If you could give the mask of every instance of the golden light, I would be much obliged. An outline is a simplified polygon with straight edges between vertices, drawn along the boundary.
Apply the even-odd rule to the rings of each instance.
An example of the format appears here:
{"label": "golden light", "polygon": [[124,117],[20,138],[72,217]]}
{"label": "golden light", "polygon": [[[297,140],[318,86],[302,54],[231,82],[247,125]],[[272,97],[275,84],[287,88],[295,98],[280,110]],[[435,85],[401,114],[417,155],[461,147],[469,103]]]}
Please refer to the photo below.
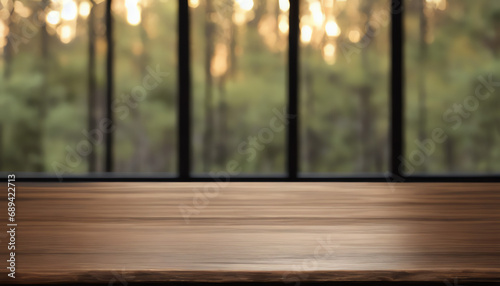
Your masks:
{"label": "golden light", "polygon": [[313,1],[315,2],[311,2],[309,6],[309,9],[311,13],[315,13],[323,11],[322,10],[321,3],[317,1]]}
{"label": "golden light", "polygon": [[139,0],[125,0],[125,4],[127,17],[127,21],[130,25],[135,26],[141,23],[141,9],[139,5]]}
{"label": "golden light", "polygon": [[335,53],[336,49],[334,45],[330,43],[329,43],[325,45],[323,49],[323,55],[325,62],[327,62],[329,64],[334,64],[335,62]]}
{"label": "golden light", "polygon": [[63,4],[61,12],[61,17],[63,20],[70,21],[76,19],[78,12],[78,8],[76,3],[72,0],[65,0],[63,3]]}
{"label": "golden light", "polygon": [[253,0],[237,0],[235,1],[239,4],[240,8],[246,11],[251,11],[254,5],[254,4]]}
{"label": "golden light", "polygon": [[321,3],[319,2],[314,2],[310,3],[309,9],[312,15],[315,26],[320,27],[324,24],[323,23],[325,16],[322,11]]}
{"label": "golden light", "polygon": [[277,48],[277,44],[278,38],[276,31],[276,26],[279,25],[275,16],[270,14],[268,14],[263,16],[259,22],[258,27],[258,31],[260,35],[261,35],[263,39],[265,44],[271,49],[273,50],[273,49]]}
{"label": "golden light", "polygon": [[323,6],[326,8],[333,8],[334,6],[334,0],[323,0],[322,3],[323,1]]}
{"label": "golden light", "polygon": [[325,29],[327,36],[334,37],[336,37],[340,35],[341,31],[340,27],[338,25],[335,20],[330,20],[326,23],[325,28]]}
{"label": "golden light", "polygon": [[[7,43],[6,35],[7,36],[9,32],[9,30],[8,26],[6,26],[2,20],[1,22],[0,20],[0,47],[4,47]],[[0,53],[4,52],[3,51],[3,49],[0,49]]]}
{"label": "golden light", "polygon": [[237,10],[233,15],[233,22],[237,25],[243,25],[246,21],[246,16],[244,12]]}
{"label": "golden light", "polygon": [[9,27],[2,21],[0,21],[0,37],[6,37],[9,33]]}
{"label": "golden light", "polygon": [[444,12],[445,8],[446,10],[447,4],[446,0],[442,0],[442,2],[441,0],[438,6],[437,6],[439,10],[443,10]]}
{"label": "golden light", "polygon": [[228,49],[226,45],[218,43],[215,47],[214,57],[212,58],[211,63],[211,72],[212,76],[216,77],[221,76],[227,71],[228,67],[227,59],[228,57]]}
{"label": "golden light", "polygon": [[8,9],[0,9],[0,20],[3,19],[4,19],[4,20],[9,18],[10,17],[10,13]]}
{"label": "golden light", "polygon": [[435,9],[444,10],[446,9],[447,4],[446,0],[426,0],[426,3],[430,5],[431,6]]}
{"label": "golden light", "polygon": [[356,43],[361,39],[361,33],[356,29],[349,31],[348,37],[351,42]]}
{"label": "golden light", "polygon": [[89,2],[85,1],[84,1],[80,3],[79,8],[79,13],[81,17],[86,18],[87,18],[90,13],[91,9],[91,4]]}
{"label": "golden light", "polygon": [[17,1],[15,2],[14,3],[14,11],[19,15],[24,18],[26,18],[30,16],[31,14],[31,10],[27,7],[24,6],[22,2],[18,1]]}
{"label": "golden light", "polygon": [[301,16],[299,22],[301,28],[304,25],[312,26],[313,24],[312,16],[309,14],[305,14]]}
{"label": "golden light", "polygon": [[141,21],[141,16],[139,8],[135,9],[127,10],[127,21],[130,25],[135,26],[137,26]]}
{"label": "golden light", "polygon": [[68,25],[65,24],[58,29],[58,33],[60,37],[61,42],[65,44],[69,43],[72,39],[72,28]]}
{"label": "golden light", "polygon": [[335,52],[335,46],[333,44],[329,43],[323,48],[323,51],[326,57],[327,56],[333,56]]}
{"label": "golden light", "polygon": [[289,0],[279,0],[279,7],[281,11],[285,12],[289,10],[290,6]]}
{"label": "golden light", "polygon": [[125,7],[128,9],[130,9],[138,7],[139,5],[140,0],[125,0]]}
{"label": "golden light", "polygon": [[197,8],[199,6],[200,2],[199,0],[189,0],[188,4],[189,6],[189,7],[193,8]]}
{"label": "golden light", "polygon": [[55,10],[48,12],[46,16],[46,20],[49,24],[53,25],[55,25],[59,24],[61,19],[59,11],[56,11]]}
{"label": "golden light", "polygon": [[279,18],[279,22],[278,26],[281,33],[285,34],[287,33],[289,29],[288,16],[286,15],[280,15]]}
{"label": "golden light", "polygon": [[304,25],[301,29],[301,33],[300,38],[301,36],[301,41],[304,43],[308,43],[311,41],[312,37],[312,33],[313,31],[311,27],[306,25]]}
{"label": "golden light", "polygon": [[[335,9],[340,10],[338,9],[343,10],[346,5],[347,1],[345,0],[336,0],[335,3]],[[355,2],[354,5],[357,5]]]}

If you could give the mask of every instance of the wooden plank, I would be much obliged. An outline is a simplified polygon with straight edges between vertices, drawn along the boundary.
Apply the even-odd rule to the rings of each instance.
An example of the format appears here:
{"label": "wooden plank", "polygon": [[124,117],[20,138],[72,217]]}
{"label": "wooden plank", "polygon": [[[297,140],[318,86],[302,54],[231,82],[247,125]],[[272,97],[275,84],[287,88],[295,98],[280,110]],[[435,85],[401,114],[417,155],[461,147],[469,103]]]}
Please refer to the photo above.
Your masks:
{"label": "wooden plank", "polygon": [[[102,282],[122,279],[127,282],[162,281],[198,281],[202,282],[241,281],[438,281],[457,278],[461,281],[500,281],[500,189],[498,184],[432,183],[401,184],[367,183],[232,183],[220,186],[214,183],[18,183],[16,202],[16,280],[8,278],[5,266],[0,271],[0,282],[32,283],[37,282]],[[4,195],[1,201],[2,234],[5,234],[7,201]],[[8,258],[6,236],[0,236],[0,259]],[[190,218],[183,217],[179,205],[192,211]]]}

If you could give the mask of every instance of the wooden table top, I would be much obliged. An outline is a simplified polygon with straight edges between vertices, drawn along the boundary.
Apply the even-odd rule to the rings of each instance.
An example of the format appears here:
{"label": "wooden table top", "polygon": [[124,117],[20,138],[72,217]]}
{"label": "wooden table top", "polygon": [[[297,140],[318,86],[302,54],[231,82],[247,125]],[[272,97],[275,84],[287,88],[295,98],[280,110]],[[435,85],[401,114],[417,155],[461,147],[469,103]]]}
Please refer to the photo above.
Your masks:
{"label": "wooden table top", "polygon": [[73,281],[88,282],[194,281],[209,282],[232,281],[280,281],[289,283],[300,281],[451,281],[500,281],[500,185],[491,183],[411,183],[399,184],[371,183],[232,183],[220,185],[208,183],[16,183],[16,279],[8,278],[5,261],[8,257],[6,229],[7,219],[7,195],[1,196],[1,211],[0,256],[4,266],[0,269],[0,283],[69,282]]}

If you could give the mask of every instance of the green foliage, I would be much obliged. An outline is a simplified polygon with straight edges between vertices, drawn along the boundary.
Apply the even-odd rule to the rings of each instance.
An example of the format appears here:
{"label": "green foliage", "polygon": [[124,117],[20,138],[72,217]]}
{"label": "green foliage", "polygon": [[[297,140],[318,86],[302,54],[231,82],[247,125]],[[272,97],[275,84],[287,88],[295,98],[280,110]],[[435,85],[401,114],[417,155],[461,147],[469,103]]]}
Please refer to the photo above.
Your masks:
{"label": "green foliage", "polygon": [[[499,94],[496,90],[471,113],[456,130],[442,115],[455,104],[463,104],[467,96],[474,96],[480,77],[498,79],[500,43],[500,1],[449,1],[445,11],[435,9],[427,12],[427,43],[421,43],[419,0],[408,1],[405,17],[405,94],[406,158],[416,149],[415,140],[430,138],[434,128],[443,128],[448,137],[422,165],[415,166],[416,172],[498,172],[500,166],[500,129],[498,125]],[[303,173],[382,173],[388,170],[389,139],[390,53],[389,23],[379,20],[375,36],[365,35],[367,42],[356,43],[349,39],[348,32],[357,26],[364,35],[368,20],[389,8],[388,1],[363,0],[360,9],[335,15],[342,34],[334,40],[336,51],[335,63],[329,64],[322,55],[322,49],[328,38],[323,39],[321,44],[300,45],[300,168]],[[285,173],[286,129],[273,133],[273,139],[257,151],[254,158],[241,151],[241,146],[270,126],[276,111],[286,107],[287,89],[286,35],[270,47],[259,27],[259,22],[271,5],[266,1],[255,1],[253,20],[243,25],[234,25],[234,62],[229,63],[230,70],[223,76],[211,75],[212,84],[207,83],[206,56],[214,57],[207,49],[231,37],[220,17],[229,11],[222,1],[213,14],[206,14],[207,1],[200,1],[200,6],[191,10],[191,43],[193,171],[197,173],[227,171],[227,163],[235,160],[242,173]],[[41,28],[9,58],[4,54],[2,64],[3,74],[0,78],[1,171],[52,172],[54,163],[67,164],[68,148],[73,149],[85,138],[81,132],[89,129],[88,43],[88,21],[79,17],[75,38],[68,44],[61,43],[56,34],[48,36],[47,42],[43,43]],[[115,172],[176,172],[177,152],[177,102],[178,98],[177,73],[177,1],[157,1],[143,9],[141,25],[129,26],[124,15],[115,13],[115,99],[129,97],[134,88],[143,86],[148,67],[155,68],[170,74],[133,107],[129,106],[124,118],[115,113]],[[96,106],[90,111],[97,119],[105,115],[104,101],[106,86],[105,68],[104,7],[102,3],[95,8],[96,24]],[[82,161],[69,171],[83,174],[88,171],[87,158],[83,156]],[[96,148],[98,172],[103,170],[102,141]],[[207,25],[214,22],[213,42],[207,43]],[[11,33],[22,34],[23,22],[15,22]],[[307,1],[301,1],[301,13],[308,13]],[[38,9],[34,0],[30,7],[34,10]],[[43,45],[49,53],[43,55]]]}

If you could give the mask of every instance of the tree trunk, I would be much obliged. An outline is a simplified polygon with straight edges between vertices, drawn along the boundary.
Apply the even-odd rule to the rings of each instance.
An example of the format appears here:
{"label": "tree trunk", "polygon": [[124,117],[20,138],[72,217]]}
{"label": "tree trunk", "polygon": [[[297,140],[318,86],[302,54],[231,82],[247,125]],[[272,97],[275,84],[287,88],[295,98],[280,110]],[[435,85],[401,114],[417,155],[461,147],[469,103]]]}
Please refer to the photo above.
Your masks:
{"label": "tree trunk", "polygon": [[[88,128],[89,132],[92,130],[96,129],[96,118],[95,113],[96,103],[96,89],[95,66],[96,59],[95,46],[95,42],[96,38],[95,31],[95,2],[91,0],[91,8],[90,13],[88,19],[88,62]],[[88,157],[88,172],[92,173],[96,172],[96,159],[97,145],[94,145],[93,148]]]}
{"label": "tree trunk", "polygon": [[[9,18],[7,19],[8,23],[9,32],[6,38],[6,44],[3,49],[4,59],[4,79],[7,81],[10,77],[11,73],[12,59],[12,50],[11,33],[13,30],[13,25],[11,19],[14,9],[12,8]],[[0,121],[0,171],[5,167],[3,163],[5,159],[3,155],[4,151],[3,150],[3,125]],[[16,0],[12,0],[12,4],[13,6]],[[8,170],[3,170],[6,171]]]}
{"label": "tree trunk", "polygon": [[449,172],[453,172],[456,170],[455,153],[455,148],[454,139],[451,135],[445,142],[443,146],[445,150],[445,161],[448,173]]}
{"label": "tree trunk", "polygon": [[[364,172],[368,172],[372,171],[373,161],[374,148],[373,148],[375,140],[373,134],[373,118],[371,105],[372,87],[365,85],[359,89],[360,108],[361,130],[361,137],[360,135],[362,146],[362,156],[360,167],[360,171]],[[362,57],[365,57],[365,53],[363,53]]]}
{"label": "tree trunk", "polygon": [[[315,156],[316,152],[320,146],[316,145],[316,142],[314,134],[310,124],[302,124],[303,128],[301,129],[303,130],[302,134],[305,134],[305,139],[300,142],[303,146],[302,147],[302,162],[305,163],[303,167],[308,172],[317,172],[318,163]],[[309,62],[304,60],[304,77],[305,99],[305,111],[304,118],[311,118],[314,114],[314,104],[315,96],[313,87],[314,85],[314,79]],[[305,50],[306,55],[305,56],[306,59],[311,59],[312,55],[311,47],[306,45]]]}
{"label": "tree trunk", "polygon": [[[426,41],[428,29],[428,22],[427,17],[425,14],[425,10],[426,0],[419,0],[420,25],[419,46],[419,64],[417,73],[418,75],[418,110],[419,114],[418,131],[418,139],[422,142],[426,137],[425,131],[426,129],[426,100],[425,65],[427,54],[427,46]],[[426,163],[424,162],[421,167],[420,171],[425,172],[427,169]]]}
{"label": "tree trunk", "polygon": [[220,76],[218,83],[219,98],[218,117],[218,125],[219,127],[217,153],[217,164],[221,167],[225,165],[228,158],[228,150],[227,146],[228,132],[227,125],[228,111],[228,107],[226,99],[227,92],[226,91],[226,80],[233,75],[235,71],[235,67],[236,55],[235,51],[236,45],[236,26],[232,20],[234,13],[233,4],[231,0],[228,4],[231,4],[227,15],[228,19],[223,19],[227,21],[227,30],[224,26],[223,35],[224,43],[226,41],[229,49],[228,62],[228,68],[223,75]]}
{"label": "tree trunk", "polygon": [[[33,153],[37,154],[38,159],[35,164],[34,168],[36,172],[44,172],[44,155],[43,138],[44,122],[46,117],[47,109],[46,105],[47,101],[47,95],[49,71],[48,69],[49,61],[49,36],[46,27],[46,23],[47,22],[43,21],[40,31],[41,35],[41,51],[42,55],[41,64],[41,71],[44,76],[44,80],[41,87],[40,94],[40,98],[34,102],[38,102],[39,111],[38,114],[38,121],[37,126],[34,131],[34,136],[35,138],[33,146]],[[42,7],[44,11],[49,4],[49,0],[48,0],[42,0]]]}
{"label": "tree trunk", "polygon": [[8,21],[7,25],[9,29],[8,36],[7,34],[6,40],[6,44],[4,47],[4,78],[7,79],[10,77],[12,64],[13,50],[12,46],[13,44],[11,37],[12,37],[12,32],[14,28],[13,22],[11,20],[12,16],[14,12],[14,8],[13,8],[16,1],[17,0],[13,0],[12,3],[12,10],[10,11],[10,15],[7,21]]}
{"label": "tree trunk", "polygon": [[[140,105],[145,103],[135,102],[136,106],[130,109],[132,120],[132,124],[134,127],[132,132],[134,148],[134,153],[132,159],[132,172],[138,172],[151,171],[148,156],[150,147],[150,143],[148,139],[148,136],[145,130],[145,124],[142,120],[140,110]],[[139,57],[137,57],[136,66],[140,73],[143,79],[147,74],[145,67],[147,66],[148,60],[148,55],[145,49],[143,49]],[[143,23],[138,27],[140,30],[140,37],[144,47],[148,47],[148,38]],[[142,19],[147,19],[147,9],[142,9]]]}
{"label": "tree trunk", "polygon": [[205,114],[205,126],[202,149],[203,163],[203,171],[207,172],[213,161],[213,134],[212,136],[214,124],[212,105],[213,98],[212,93],[213,79],[211,73],[211,61],[214,51],[214,34],[215,24],[210,17],[214,11],[212,0],[206,0],[205,23],[205,96],[205,100],[204,104]]}
{"label": "tree trunk", "polygon": [[228,137],[227,128],[227,112],[226,91],[225,86],[226,76],[221,76],[218,83],[219,96],[220,102],[219,101],[218,116],[219,129],[218,136],[218,142],[219,142],[217,150],[217,162],[218,166],[223,167],[227,159],[227,141]]}
{"label": "tree trunk", "polygon": [[[371,97],[373,93],[372,87],[367,84],[362,85],[364,86],[358,87],[359,93],[361,129],[360,130],[361,154],[359,166],[358,170],[364,172],[368,172],[372,170],[374,160],[373,156],[376,146],[373,134],[373,121],[374,121],[371,104]],[[372,26],[370,21],[369,21],[372,8],[372,3],[366,3],[361,9],[364,14],[367,15],[366,19],[368,19],[365,25],[368,33],[363,37],[374,34],[376,28]],[[370,79],[374,76],[370,70],[371,63],[369,62],[367,49],[361,53],[361,60],[364,73],[364,77],[366,80]]]}
{"label": "tree trunk", "polygon": [[236,42],[237,32],[237,27],[234,23],[234,21],[232,21],[234,13],[234,6],[231,6],[231,13],[229,22],[230,24],[230,31],[229,58],[229,71],[228,73],[230,77],[233,77],[236,71],[237,65],[236,48],[237,40]]}

